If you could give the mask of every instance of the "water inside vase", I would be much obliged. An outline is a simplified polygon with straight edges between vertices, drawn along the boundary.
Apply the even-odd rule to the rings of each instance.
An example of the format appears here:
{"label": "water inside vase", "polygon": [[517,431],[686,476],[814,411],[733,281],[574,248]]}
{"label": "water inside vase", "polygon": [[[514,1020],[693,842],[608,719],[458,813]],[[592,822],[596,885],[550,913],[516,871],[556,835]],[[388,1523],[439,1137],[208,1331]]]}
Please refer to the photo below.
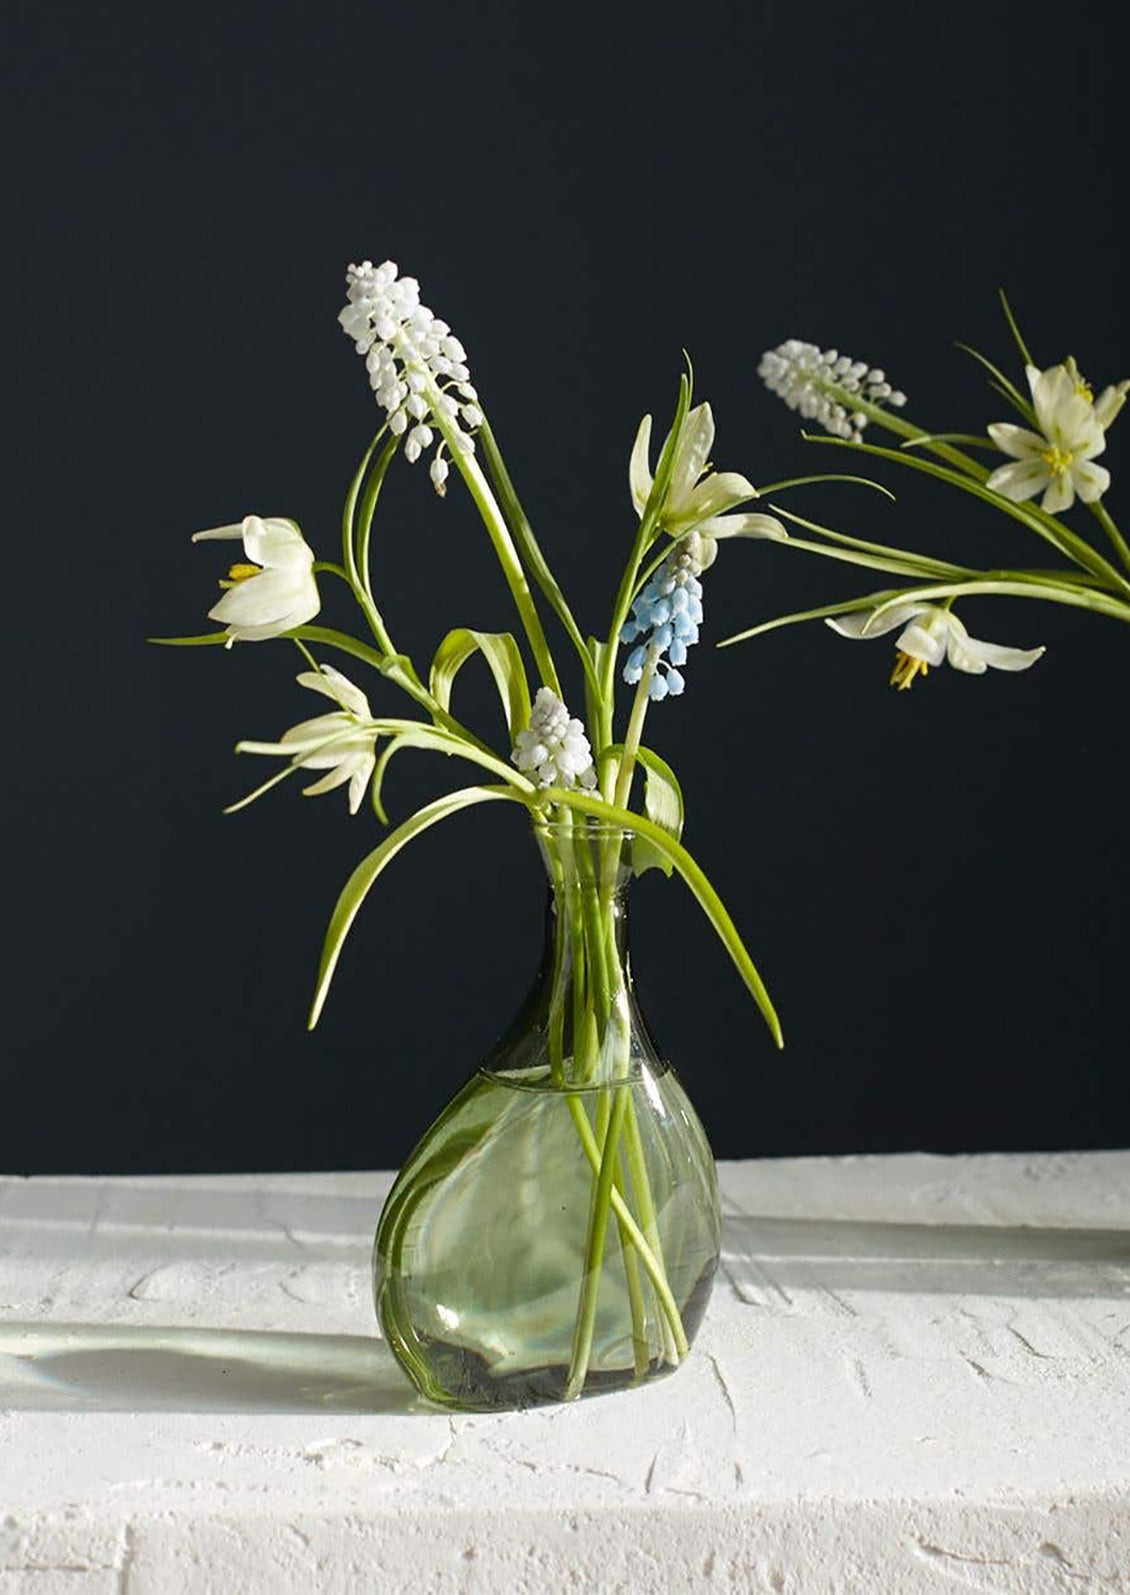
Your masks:
{"label": "water inside vase", "polygon": [[593,1142],[600,1144],[618,1093],[625,1127],[617,1177],[625,1211],[636,1220],[652,1264],[657,1259],[688,1343],[702,1320],[718,1260],[720,1233],[714,1164],[701,1125],[672,1069],[637,1064],[628,1082],[572,1090],[552,1082],[547,1067],[478,1072],[450,1104],[407,1162],[382,1216],[374,1256],[377,1309],[389,1344],[423,1394],[443,1404],[478,1410],[524,1407],[635,1385],[673,1370],[682,1358],[672,1344],[671,1311],[613,1207],[599,1264],[600,1276],[583,1390],[570,1389],[569,1380],[586,1260],[586,1240],[594,1191]]}

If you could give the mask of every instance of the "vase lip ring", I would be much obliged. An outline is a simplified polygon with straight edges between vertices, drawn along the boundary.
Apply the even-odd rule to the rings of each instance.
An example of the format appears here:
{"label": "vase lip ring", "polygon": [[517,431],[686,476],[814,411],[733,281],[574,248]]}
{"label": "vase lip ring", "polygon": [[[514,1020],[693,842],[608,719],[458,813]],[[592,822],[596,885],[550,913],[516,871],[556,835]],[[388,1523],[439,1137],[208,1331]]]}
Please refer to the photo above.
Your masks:
{"label": "vase lip ring", "polygon": [[533,827],[536,834],[545,836],[555,841],[615,841],[624,842],[632,840],[636,834],[633,830],[622,825],[599,820],[586,820],[580,824],[571,819],[557,820],[534,818]]}

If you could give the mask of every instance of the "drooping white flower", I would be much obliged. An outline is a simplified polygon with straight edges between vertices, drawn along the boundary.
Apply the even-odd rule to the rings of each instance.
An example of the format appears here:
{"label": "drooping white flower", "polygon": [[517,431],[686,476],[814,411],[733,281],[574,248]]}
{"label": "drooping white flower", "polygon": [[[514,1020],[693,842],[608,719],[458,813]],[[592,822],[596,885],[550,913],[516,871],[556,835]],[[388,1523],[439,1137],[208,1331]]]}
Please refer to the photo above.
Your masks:
{"label": "drooping white flower", "polygon": [[858,394],[872,403],[899,408],[906,404],[906,394],[893,389],[882,369],[868,367],[866,362],[856,361],[834,349],[821,351],[816,345],[790,338],[775,349],[764,353],[758,368],[758,374],[770,390],[784,400],[789,408],[800,413],[803,418],[816,421],[834,436],[858,442],[870,418],[858,410],[853,410],[831,388],[849,395]]}
{"label": "drooping white flower", "polygon": [[375,766],[376,731],[366,695],[342,673],[327,665],[318,670],[300,673],[296,679],[300,685],[328,697],[338,705],[338,710],[303,722],[286,731],[278,743],[240,742],[236,751],[288,757],[292,767],[329,772],[304,789],[304,795],[320,795],[349,782],[349,810],[354,815],[358,811]]}
{"label": "drooping white flower", "polygon": [[267,640],[310,622],[320,611],[320,598],[313,570],[314,555],[293,520],[248,515],[242,522],[196,532],[193,541],[242,539],[248,562],[231,565],[227,580],[220,582],[226,593],[208,613],[228,628],[227,648],[237,641]]}
{"label": "drooping white flower", "polygon": [[1014,502],[1023,502],[1042,493],[1041,508],[1053,514],[1070,509],[1077,495],[1084,504],[1097,501],[1110,485],[1110,472],[1092,462],[1106,448],[1105,428],[1115,419],[1125,400],[1128,384],[1107,387],[1097,402],[1092,400],[1090,386],[1083,380],[1073,359],[1042,371],[1029,364],[1026,370],[1039,432],[1006,421],[988,426],[989,437],[1012,460],[989,475],[986,486]]}
{"label": "drooping white flower", "polygon": [[909,602],[889,609],[875,622],[875,610],[861,611],[827,619],[826,623],[839,634],[857,640],[883,636],[904,627],[896,642],[896,661],[890,680],[899,689],[909,688],[918,674],[927,675],[929,667],[939,665],[945,660],[957,670],[980,675],[990,668],[1013,672],[1029,668],[1045,653],[1045,647],[1023,650],[974,639],[953,611],[929,604]]}
{"label": "drooping white flower", "polygon": [[566,707],[549,688],[543,686],[538,691],[532,708],[529,728],[518,733],[511,756],[512,762],[524,773],[532,776],[540,787],[559,786],[592,788],[597,783],[590,745],[581,720],[570,717]]}
{"label": "drooping white flower", "polygon": [[[779,519],[764,514],[727,514],[738,505],[758,496],[755,487],[739,472],[709,472],[708,462],[716,431],[709,403],[703,403],[688,412],[659,525],[673,537],[680,538],[695,528],[707,545],[713,539],[735,536],[781,539],[787,535]],[[650,467],[651,415],[646,415],[639,425],[629,464],[629,486],[636,513],[642,517],[654,482]],[[703,565],[713,560],[712,550]]]}
{"label": "drooping white flower", "polygon": [[[440,410],[446,423],[456,429],[453,447],[464,453],[474,452],[473,433],[483,422],[462,344],[448,326],[420,302],[419,285],[413,277],[400,277],[396,264],[388,260],[378,267],[366,261],[347,267],[347,303],[339,314],[339,321],[365,359],[375,397],[387,414],[390,431],[398,436],[406,433],[404,452],[410,463],[419,459],[434,442],[433,428],[426,423]],[[448,468],[442,442],[432,462],[431,479],[440,496],[444,495]]]}

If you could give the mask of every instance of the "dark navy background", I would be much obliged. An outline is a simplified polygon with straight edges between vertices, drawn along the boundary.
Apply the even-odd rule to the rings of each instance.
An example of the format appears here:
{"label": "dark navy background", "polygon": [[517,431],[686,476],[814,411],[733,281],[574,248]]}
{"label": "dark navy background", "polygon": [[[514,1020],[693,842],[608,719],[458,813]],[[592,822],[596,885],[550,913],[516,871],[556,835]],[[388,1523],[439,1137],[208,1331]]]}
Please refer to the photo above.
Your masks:
{"label": "dark navy background", "polygon": [[[1002,409],[955,338],[1012,359],[994,293],[1003,282],[1044,365],[1073,353],[1099,384],[1130,374],[1123,217],[1127,150],[1123,61],[1101,23],[1051,31],[1015,8],[699,4],[673,20],[644,5],[267,5],[185,9],[17,5],[4,52],[8,214],[3,274],[6,582],[5,985],[0,1168],[74,1172],[368,1167],[396,1164],[512,1014],[539,953],[542,887],[532,845],[510,810],[461,815],[396,860],[357,924],[319,1033],[303,1031],[318,949],[337,890],[378,830],[338,795],[306,804],[291,785],[234,819],[219,810],[267,771],[231,754],[239,736],[271,736],[310,712],[289,645],[178,653],[147,648],[145,635],[202,630],[219,567],[190,532],[253,511],[294,515],[325,557],[335,557],[340,498],[376,419],[363,368],[335,323],[347,260],[393,256],[460,335],[512,472],[585,629],[603,628],[632,527],[625,468],[638,416],[670,407],[685,346],[719,423],[715,463],[762,481],[843,462],[798,440],[796,421],[755,379],[760,351],[793,334],[884,366],[923,425],[979,429]],[[683,889],[652,875],[635,890],[635,965],[646,1009],[724,1156],[863,1150],[1100,1147],[1130,1140],[1124,919],[1128,869],[1124,753],[1130,638],[1115,622],[1029,604],[978,601],[962,610],[976,635],[1049,651],[1030,674],[969,679],[945,669],[904,695],[886,689],[891,650],[804,628],[691,659],[686,698],[654,710],[647,734],[680,771],[690,808],[686,840],[723,892],[778,1001],[790,1045],[778,1056],[711,931]],[[397,638],[423,668],[448,627],[514,625],[484,534],[459,491],[438,504],[421,469],[396,468],[375,533],[380,593]],[[813,488],[790,506],[856,532],[986,564],[1037,560],[1019,527],[904,474],[897,506],[865,493]],[[775,613],[868,588],[870,577],[760,543],[730,546],[707,588],[706,643]],[[472,776],[414,753],[394,764],[386,794],[396,814]],[[1130,417],[1111,433],[1112,510],[1130,507]],[[493,696],[470,667],[458,685],[460,713],[495,735]]]}

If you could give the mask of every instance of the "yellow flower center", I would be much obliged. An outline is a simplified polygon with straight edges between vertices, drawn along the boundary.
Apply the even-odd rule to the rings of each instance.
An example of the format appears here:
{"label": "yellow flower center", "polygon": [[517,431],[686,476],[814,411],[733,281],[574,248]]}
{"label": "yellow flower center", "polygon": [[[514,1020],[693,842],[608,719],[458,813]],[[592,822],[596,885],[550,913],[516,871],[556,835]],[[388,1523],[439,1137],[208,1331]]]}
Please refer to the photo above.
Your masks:
{"label": "yellow flower center", "polygon": [[1089,403],[1093,403],[1093,391],[1091,385],[1081,375],[1076,381],[1074,387],[1075,394],[1083,398]]}
{"label": "yellow flower center", "polygon": [[228,579],[220,579],[219,584],[222,589],[229,589],[261,573],[262,567],[253,563],[245,562],[237,562],[230,567],[228,574]]}
{"label": "yellow flower center", "polygon": [[1047,464],[1052,477],[1060,477],[1067,471],[1073,460],[1073,453],[1069,450],[1062,450],[1055,445],[1051,445],[1045,450],[1040,452],[1040,458]]}
{"label": "yellow flower center", "polygon": [[901,690],[909,689],[919,673],[925,678],[929,672],[929,664],[897,649],[895,663],[890,679],[890,684]]}

